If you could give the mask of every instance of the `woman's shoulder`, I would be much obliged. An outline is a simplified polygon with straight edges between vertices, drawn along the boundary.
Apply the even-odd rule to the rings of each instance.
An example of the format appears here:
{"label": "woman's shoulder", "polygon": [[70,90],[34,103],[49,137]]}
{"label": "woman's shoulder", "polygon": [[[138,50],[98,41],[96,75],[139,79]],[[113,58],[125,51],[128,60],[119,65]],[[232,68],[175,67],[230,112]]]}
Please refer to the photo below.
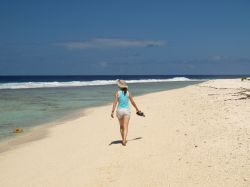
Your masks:
{"label": "woman's shoulder", "polygon": [[121,90],[116,90],[115,94],[118,96],[120,95]]}
{"label": "woman's shoulder", "polygon": [[128,96],[131,97],[132,97],[132,92],[128,92]]}

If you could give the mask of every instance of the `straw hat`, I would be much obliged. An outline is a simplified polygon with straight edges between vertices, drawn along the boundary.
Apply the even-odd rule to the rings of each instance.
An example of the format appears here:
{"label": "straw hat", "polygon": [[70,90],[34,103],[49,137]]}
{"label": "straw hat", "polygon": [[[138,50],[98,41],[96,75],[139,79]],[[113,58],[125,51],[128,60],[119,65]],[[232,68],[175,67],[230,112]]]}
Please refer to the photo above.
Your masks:
{"label": "straw hat", "polygon": [[123,88],[128,88],[128,86],[124,80],[119,80],[117,81],[118,87]]}

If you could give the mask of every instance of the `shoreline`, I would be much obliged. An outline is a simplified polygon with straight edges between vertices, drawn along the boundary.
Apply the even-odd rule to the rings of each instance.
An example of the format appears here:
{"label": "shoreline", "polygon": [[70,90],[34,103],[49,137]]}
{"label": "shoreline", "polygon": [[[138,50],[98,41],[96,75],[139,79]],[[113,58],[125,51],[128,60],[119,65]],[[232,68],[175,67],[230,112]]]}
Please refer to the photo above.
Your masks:
{"label": "shoreline", "polygon": [[[27,131],[14,135],[17,137],[7,137],[6,139],[2,139],[0,142],[0,154],[6,151],[11,150],[12,150],[27,143],[45,138],[46,138],[46,136],[49,132],[50,128],[58,125],[62,125],[66,123],[82,117],[85,116],[87,111],[93,110],[100,107],[111,106],[112,102],[108,103],[103,103],[97,106],[90,106],[85,108],[79,109],[73,112],[72,112],[65,117],[61,117],[49,122],[40,124],[32,127],[27,128]],[[165,90],[149,92],[148,93],[140,94],[136,96],[134,96],[135,99],[139,97],[148,96],[146,95],[157,93],[164,92],[172,90],[181,89],[191,85],[188,85],[183,87],[177,88],[173,88]],[[197,84],[193,84],[190,86],[194,85],[201,84],[199,83],[195,83]]]}
{"label": "shoreline", "polygon": [[250,82],[241,82],[237,79],[213,80],[181,88],[153,93],[135,97],[136,102],[141,110],[146,113],[146,119],[135,115],[133,109],[128,136],[128,144],[125,148],[119,142],[120,138],[118,120],[110,118],[109,113],[111,106],[107,105],[87,109],[84,116],[50,127],[46,137],[38,140],[27,143],[9,151],[1,152],[0,157],[0,186],[119,186],[200,186],[239,186],[246,187],[250,185],[250,151],[249,147],[250,139],[250,128],[248,124],[250,120],[249,111]]}
{"label": "shoreline", "polygon": [[[21,133],[15,134],[16,137],[9,137],[0,141],[0,154],[6,151],[11,150],[12,150],[27,143],[45,138],[46,138],[46,136],[49,132],[50,128],[54,127],[55,126],[62,125],[73,120],[77,118],[80,118],[86,115],[85,113],[87,109],[94,108],[96,107],[90,107],[88,108],[80,109],[80,110],[72,112],[72,113],[67,115],[66,117],[62,117],[54,120],[50,122],[40,124],[36,126],[28,128],[27,129],[26,131]],[[101,105],[97,107],[104,106],[106,105]]]}

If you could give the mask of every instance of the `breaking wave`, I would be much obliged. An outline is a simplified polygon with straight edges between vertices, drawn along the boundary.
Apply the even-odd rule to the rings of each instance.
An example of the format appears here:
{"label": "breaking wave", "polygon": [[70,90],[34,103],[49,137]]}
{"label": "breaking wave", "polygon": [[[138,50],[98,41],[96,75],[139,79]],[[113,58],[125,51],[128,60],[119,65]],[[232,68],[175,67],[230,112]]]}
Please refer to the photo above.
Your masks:
{"label": "breaking wave", "polygon": [[[39,88],[45,88],[64,87],[74,87],[89,86],[108,85],[116,84],[117,82],[117,80],[94,80],[92,81],[81,81],[61,82],[55,82],[57,81],[49,82],[28,82],[8,83],[1,83],[0,85],[0,89],[20,89]],[[199,79],[191,79],[184,77],[173,77],[175,78],[165,79],[146,79],[130,80],[126,80],[127,83],[144,83],[161,82],[165,82],[184,81],[199,81]]]}

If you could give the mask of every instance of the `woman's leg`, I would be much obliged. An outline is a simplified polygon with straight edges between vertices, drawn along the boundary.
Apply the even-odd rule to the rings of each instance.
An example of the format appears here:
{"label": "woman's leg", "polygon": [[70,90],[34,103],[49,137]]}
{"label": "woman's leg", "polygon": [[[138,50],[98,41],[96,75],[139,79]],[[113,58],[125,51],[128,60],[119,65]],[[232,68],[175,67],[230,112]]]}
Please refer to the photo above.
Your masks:
{"label": "woman's leg", "polygon": [[123,142],[126,146],[127,141],[128,127],[129,122],[130,118],[128,116],[124,116],[123,119]]}
{"label": "woman's leg", "polygon": [[124,118],[123,117],[117,120],[119,120],[120,127],[120,131],[122,139],[123,142],[124,140],[124,131],[123,120]]}

